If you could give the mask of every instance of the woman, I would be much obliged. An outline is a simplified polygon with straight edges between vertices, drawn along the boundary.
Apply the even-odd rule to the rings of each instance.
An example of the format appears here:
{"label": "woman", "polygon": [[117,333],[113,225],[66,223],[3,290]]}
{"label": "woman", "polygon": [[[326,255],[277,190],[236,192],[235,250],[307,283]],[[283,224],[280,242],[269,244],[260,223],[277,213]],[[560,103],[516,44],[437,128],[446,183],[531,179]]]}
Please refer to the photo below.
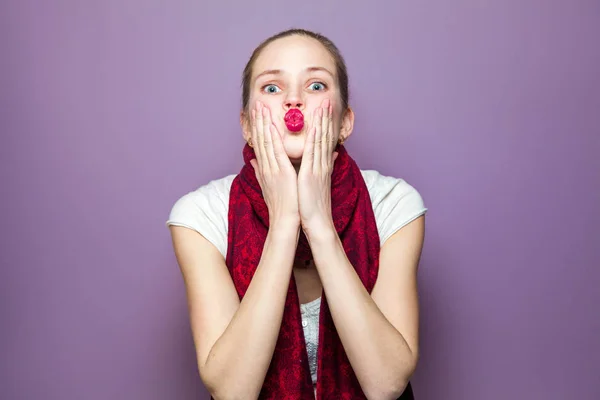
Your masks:
{"label": "woman", "polygon": [[303,30],[287,30],[268,39],[255,50],[243,73],[243,104],[240,120],[246,145],[243,150],[245,164],[239,174],[215,180],[180,198],[174,205],[168,222],[176,255],[186,286],[193,335],[201,380],[215,399],[413,399],[409,381],[418,360],[418,303],[416,273],[424,238],[424,206],[419,193],[403,180],[380,175],[377,171],[360,171],[343,146],[353,130],[354,114],[348,103],[348,79],[344,61],[335,45],[324,36]]}

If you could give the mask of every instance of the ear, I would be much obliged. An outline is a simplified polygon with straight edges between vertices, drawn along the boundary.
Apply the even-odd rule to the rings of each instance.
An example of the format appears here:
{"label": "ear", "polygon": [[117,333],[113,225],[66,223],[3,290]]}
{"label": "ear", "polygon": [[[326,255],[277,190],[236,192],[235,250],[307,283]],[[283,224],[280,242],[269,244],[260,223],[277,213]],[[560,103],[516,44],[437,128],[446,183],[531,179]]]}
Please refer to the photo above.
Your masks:
{"label": "ear", "polygon": [[243,137],[246,142],[251,139],[251,128],[249,119],[246,112],[243,109],[240,113],[240,125],[243,133]]}
{"label": "ear", "polygon": [[352,133],[355,119],[354,113],[351,107],[348,107],[344,114],[342,118],[340,129],[340,137],[339,137],[342,141],[346,141]]}

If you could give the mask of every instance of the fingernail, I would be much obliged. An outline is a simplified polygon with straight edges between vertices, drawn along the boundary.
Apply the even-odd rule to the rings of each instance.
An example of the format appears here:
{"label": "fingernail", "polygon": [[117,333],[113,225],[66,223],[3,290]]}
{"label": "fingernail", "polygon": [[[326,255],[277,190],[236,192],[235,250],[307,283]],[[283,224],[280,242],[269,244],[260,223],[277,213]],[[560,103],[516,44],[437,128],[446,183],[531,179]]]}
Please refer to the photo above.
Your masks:
{"label": "fingernail", "polygon": [[267,115],[267,109],[268,108],[264,107],[262,109],[262,115],[266,117]]}
{"label": "fingernail", "polygon": [[324,104],[323,108],[324,106],[324,108],[328,108],[330,104],[330,100],[329,99],[325,99]]}
{"label": "fingernail", "polygon": [[323,115],[323,109],[321,108],[319,108],[319,117],[322,117]]}

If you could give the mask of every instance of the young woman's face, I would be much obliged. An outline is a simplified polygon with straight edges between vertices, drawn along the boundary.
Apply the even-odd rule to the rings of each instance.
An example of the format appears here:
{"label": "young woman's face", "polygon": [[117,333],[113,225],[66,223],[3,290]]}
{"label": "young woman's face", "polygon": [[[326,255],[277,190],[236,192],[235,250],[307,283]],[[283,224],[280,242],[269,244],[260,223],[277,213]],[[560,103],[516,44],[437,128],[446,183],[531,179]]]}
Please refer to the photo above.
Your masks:
{"label": "young woman's face", "polygon": [[[340,97],[337,81],[335,61],[322,44],[315,39],[294,35],[274,41],[265,47],[254,63],[250,86],[249,110],[255,109],[257,100],[271,110],[273,122],[281,135],[286,152],[292,163],[300,163],[302,156],[306,137],[313,121],[313,111],[321,106],[325,99],[329,99],[333,106],[334,138],[338,141],[342,113]],[[302,111],[305,121],[303,129],[297,133],[288,130],[284,121],[285,115],[290,108],[296,108]],[[251,118],[251,113],[247,113],[247,118]],[[249,132],[245,132],[246,138]]]}

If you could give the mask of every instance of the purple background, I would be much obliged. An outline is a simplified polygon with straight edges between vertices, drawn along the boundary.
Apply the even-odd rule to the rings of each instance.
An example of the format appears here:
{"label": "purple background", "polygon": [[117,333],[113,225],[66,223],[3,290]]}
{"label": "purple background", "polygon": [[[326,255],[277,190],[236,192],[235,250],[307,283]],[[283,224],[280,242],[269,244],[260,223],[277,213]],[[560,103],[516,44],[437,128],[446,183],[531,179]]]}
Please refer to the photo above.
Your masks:
{"label": "purple background", "polygon": [[260,0],[249,2],[155,1],[58,1],[4,0],[0,6],[0,143],[2,218],[0,261],[0,399],[145,399],[208,399],[197,374],[183,285],[164,223],[176,198],[208,181],[237,171],[241,165],[241,135],[238,123],[241,71],[252,50],[262,39],[282,29],[299,26],[324,32],[339,45],[348,62],[357,127],[347,146],[361,167],[406,179],[422,193],[428,207],[427,238],[420,270],[422,309],[422,357],[413,383],[418,400],[600,399],[600,249],[598,229],[600,225],[600,3],[596,1],[456,1],[353,3],[338,1],[292,3]]}

